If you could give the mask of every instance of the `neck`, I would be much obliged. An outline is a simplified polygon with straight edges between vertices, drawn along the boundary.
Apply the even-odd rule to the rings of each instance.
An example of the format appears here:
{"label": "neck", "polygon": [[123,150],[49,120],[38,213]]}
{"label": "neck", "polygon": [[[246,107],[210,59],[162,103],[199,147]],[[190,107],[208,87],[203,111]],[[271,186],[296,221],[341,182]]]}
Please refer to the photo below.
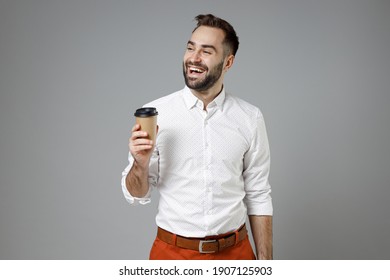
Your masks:
{"label": "neck", "polygon": [[223,85],[217,85],[219,86],[214,86],[211,88],[207,90],[203,91],[199,91],[191,89],[190,90],[198,99],[202,100],[202,101],[204,105],[204,109],[205,111],[207,107],[209,103],[210,103],[221,93],[223,89]]}

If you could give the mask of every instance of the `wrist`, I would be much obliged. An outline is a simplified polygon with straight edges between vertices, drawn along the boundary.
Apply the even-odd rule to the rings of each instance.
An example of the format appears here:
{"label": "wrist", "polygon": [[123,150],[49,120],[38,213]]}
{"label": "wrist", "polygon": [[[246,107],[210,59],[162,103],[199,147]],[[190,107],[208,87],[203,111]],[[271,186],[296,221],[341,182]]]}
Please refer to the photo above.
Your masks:
{"label": "wrist", "polygon": [[133,169],[138,173],[142,173],[140,174],[147,173],[148,173],[149,167],[149,160],[148,160],[144,162],[139,161],[134,158],[133,167]]}

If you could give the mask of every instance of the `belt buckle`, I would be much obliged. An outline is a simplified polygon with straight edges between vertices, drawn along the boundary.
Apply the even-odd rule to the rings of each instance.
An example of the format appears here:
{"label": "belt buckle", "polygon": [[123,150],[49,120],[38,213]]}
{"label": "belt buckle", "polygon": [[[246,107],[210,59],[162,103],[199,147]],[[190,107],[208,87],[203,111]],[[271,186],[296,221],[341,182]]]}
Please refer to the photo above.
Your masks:
{"label": "belt buckle", "polygon": [[202,253],[214,253],[217,251],[203,251],[203,244],[206,243],[216,242],[218,240],[200,240],[199,243],[199,252]]}

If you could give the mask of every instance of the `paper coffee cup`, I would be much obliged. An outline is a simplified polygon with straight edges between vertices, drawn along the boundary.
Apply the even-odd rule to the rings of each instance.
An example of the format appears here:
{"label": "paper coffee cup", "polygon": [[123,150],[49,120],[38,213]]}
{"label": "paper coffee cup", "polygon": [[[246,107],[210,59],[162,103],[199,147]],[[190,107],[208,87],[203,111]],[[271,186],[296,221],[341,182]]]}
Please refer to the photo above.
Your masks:
{"label": "paper coffee cup", "polygon": [[149,134],[147,138],[153,141],[153,144],[155,144],[156,137],[157,117],[158,113],[155,107],[144,107],[136,110],[137,111],[133,114],[136,118],[136,123],[140,125],[141,127],[140,131],[145,131]]}

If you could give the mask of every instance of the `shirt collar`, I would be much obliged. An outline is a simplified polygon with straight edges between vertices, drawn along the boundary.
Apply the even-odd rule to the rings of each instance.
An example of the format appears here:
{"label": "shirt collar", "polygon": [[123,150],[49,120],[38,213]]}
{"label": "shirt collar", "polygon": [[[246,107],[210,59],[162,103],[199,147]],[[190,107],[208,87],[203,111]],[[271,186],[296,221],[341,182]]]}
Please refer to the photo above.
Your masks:
{"label": "shirt collar", "polygon": [[[186,85],[185,88],[183,90],[183,96],[185,104],[187,109],[190,109],[196,106],[197,102],[200,101],[191,91]],[[222,110],[226,95],[224,86],[222,90],[220,93],[209,105],[210,106],[214,104],[219,108]]]}

